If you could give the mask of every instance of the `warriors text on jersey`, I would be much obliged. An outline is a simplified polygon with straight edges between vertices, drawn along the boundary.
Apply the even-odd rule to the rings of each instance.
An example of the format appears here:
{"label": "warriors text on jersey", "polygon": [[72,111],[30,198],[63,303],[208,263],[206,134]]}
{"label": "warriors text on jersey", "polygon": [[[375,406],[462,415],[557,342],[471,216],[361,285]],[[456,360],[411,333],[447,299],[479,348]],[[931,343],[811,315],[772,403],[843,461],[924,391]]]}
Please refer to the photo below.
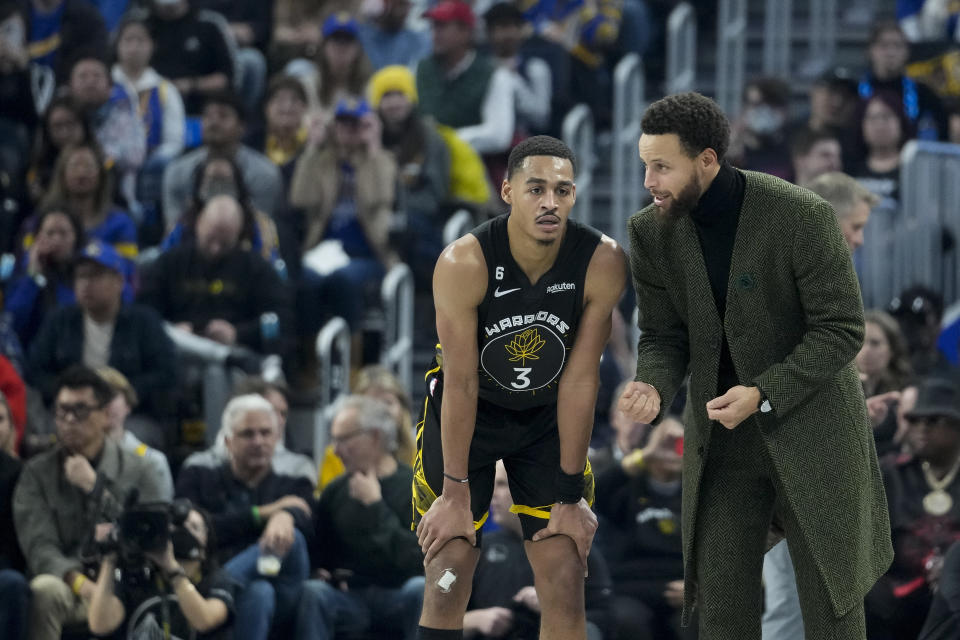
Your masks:
{"label": "warriors text on jersey", "polygon": [[488,268],[488,284],[485,296],[478,308],[479,398],[509,409],[524,409],[556,402],[558,382],[574,343],[583,305],[586,271],[602,235],[594,229],[569,219],[559,252],[553,266],[533,285],[511,255],[507,231],[508,215],[502,215],[472,230],[480,243]]}

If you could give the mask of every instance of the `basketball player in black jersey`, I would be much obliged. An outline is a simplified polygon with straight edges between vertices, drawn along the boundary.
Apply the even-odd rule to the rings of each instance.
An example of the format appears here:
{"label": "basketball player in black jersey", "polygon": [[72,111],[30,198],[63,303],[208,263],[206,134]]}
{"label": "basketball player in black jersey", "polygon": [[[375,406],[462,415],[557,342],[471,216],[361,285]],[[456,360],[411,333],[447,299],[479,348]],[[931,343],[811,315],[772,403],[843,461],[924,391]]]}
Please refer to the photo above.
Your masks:
{"label": "basketball player in black jersey", "polygon": [[526,552],[534,572],[541,611],[541,639],[585,639],[583,574],[597,521],[589,506],[594,482],[586,460],[599,381],[598,367],[611,327],[611,313],[625,286],[625,261],[622,249],[611,239],[568,218],[575,201],[574,156],[565,143],[545,135],[524,140],[511,151],[501,193],[511,212],[482,225],[445,249],[436,266],[433,284],[440,349],[435,367],[427,375],[428,392],[419,429],[414,482],[414,520],[425,559],[426,584],[419,636],[422,640],[459,639],[479,550],[480,532],[492,495],[496,461],[503,458],[524,534]]}

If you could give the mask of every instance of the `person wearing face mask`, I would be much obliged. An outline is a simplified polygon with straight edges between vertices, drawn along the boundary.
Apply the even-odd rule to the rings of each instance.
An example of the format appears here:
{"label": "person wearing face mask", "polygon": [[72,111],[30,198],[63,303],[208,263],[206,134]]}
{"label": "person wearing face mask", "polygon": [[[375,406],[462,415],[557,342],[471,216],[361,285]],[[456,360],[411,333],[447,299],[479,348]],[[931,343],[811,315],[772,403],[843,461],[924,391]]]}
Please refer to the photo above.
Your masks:
{"label": "person wearing face mask", "polygon": [[234,161],[227,157],[211,156],[195,170],[193,193],[190,206],[181,219],[164,239],[160,249],[165,252],[181,244],[186,240],[193,237],[197,218],[210,200],[218,196],[228,196],[240,203],[243,216],[243,227],[240,240],[241,248],[258,253],[275,267],[282,276],[287,266],[281,257],[277,225],[267,214],[255,209],[241,171]]}
{"label": "person wearing face mask", "polygon": [[88,612],[88,623],[91,631],[98,635],[112,634],[117,640],[136,640],[155,637],[192,638],[199,640],[217,640],[230,638],[230,624],[234,615],[237,584],[226,572],[218,567],[214,553],[215,543],[211,518],[205,512],[192,508],[188,500],[179,500],[174,509],[189,510],[184,522],[171,525],[170,537],[164,550],[146,553],[147,569],[152,579],[142,580],[126,567],[118,567],[117,553],[109,553],[103,557]]}
{"label": "person wearing face mask", "polygon": [[732,163],[740,169],[760,171],[788,180],[793,180],[793,170],[789,145],[785,132],[789,107],[790,87],[780,79],[767,77],[753,80],[745,86],[743,96],[744,107],[741,117],[733,124],[729,155]]}
{"label": "person wearing face mask", "polygon": [[[241,100],[229,90],[208,94],[203,107],[202,118],[203,143],[200,147],[176,159],[165,168],[163,179],[163,212],[167,228],[172,228],[189,207],[191,191],[196,169],[210,158],[215,156],[228,158],[237,166],[256,208],[270,215],[275,215],[284,207],[285,197],[282,178],[278,167],[265,156],[242,143],[246,128],[245,108]],[[159,38],[156,49],[160,49]]]}

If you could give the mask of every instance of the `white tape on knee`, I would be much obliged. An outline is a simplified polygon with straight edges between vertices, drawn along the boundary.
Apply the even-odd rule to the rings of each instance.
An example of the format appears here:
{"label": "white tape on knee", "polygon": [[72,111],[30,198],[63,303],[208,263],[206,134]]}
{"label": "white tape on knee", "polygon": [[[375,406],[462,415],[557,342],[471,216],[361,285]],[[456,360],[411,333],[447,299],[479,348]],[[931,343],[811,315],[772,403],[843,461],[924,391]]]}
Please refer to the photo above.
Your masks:
{"label": "white tape on knee", "polygon": [[444,593],[449,593],[457,580],[456,572],[451,568],[447,568],[441,573],[440,577],[436,582],[437,587]]}

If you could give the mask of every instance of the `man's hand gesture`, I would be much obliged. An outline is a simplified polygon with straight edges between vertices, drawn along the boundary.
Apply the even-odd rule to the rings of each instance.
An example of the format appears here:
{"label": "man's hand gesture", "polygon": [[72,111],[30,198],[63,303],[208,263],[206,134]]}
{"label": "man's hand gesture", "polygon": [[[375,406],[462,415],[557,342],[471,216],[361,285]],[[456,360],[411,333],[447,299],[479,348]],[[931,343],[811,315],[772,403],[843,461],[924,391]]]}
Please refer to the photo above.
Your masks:
{"label": "man's hand gesture", "polygon": [[81,454],[74,454],[67,457],[64,463],[64,473],[67,480],[86,494],[90,494],[95,488],[97,477],[96,472],[93,468],[88,460]]}
{"label": "man's hand gesture", "polygon": [[365,506],[369,506],[378,502],[382,499],[382,492],[380,482],[375,471],[371,470],[354,472],[350,477],[348,483],[350,497],[360,502]]}
{"label": "man's hand gesture", "polygon": [[739,385],[732,388],[725,394],[708,402],[706,406],[708,418],[719,422],[728,429],[733,430],[744,420],[758,411],[761,397],[758,387],[747,387]]}
{"label": "man's hand gesture", "polygon": [[633,421],[648,424],[654,421],[660,412],[661,399],[656,389],[647,383],[636,381],[632,381],[627,384],[618,402],[618,410]]}
{"label": "man's hand gesture", "polygon": [[587,569],[587,559],[598,524],[596,516],[590,508],[586,500],[582,498],[579,502],[574,504],[554,504],[547,527],[536,532],[531,540],[536,542],[555,535],[565,535],[572,539],[576,546],[585,574]]}

